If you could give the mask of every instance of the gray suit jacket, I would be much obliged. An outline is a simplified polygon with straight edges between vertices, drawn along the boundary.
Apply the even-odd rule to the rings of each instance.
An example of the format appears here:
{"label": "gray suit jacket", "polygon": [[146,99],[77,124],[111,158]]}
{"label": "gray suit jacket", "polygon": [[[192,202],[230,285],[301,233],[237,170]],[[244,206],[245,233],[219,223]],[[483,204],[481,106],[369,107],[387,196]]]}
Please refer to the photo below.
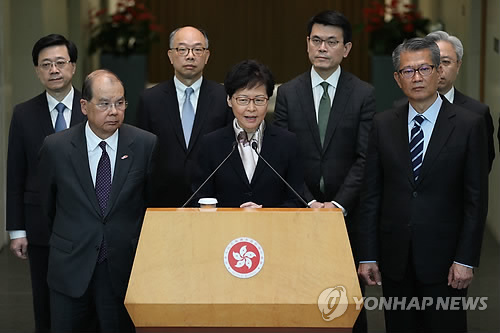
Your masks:
{"label": "gray suit jacket", "polygon": [[48,136],[45,140],[40,152],[40,170],[44,176],[41,182],[42,211],[49,218],[51,231],[48,276],[49,287],[63,294],[73,297],[80,297],[86,291],[93,273],[102,239],[106,238],[108,253],[107,259],[113,290],[117,296],[124,298],[146,206],[156,142],[156,137],[152,134],[129,125],[123,124],[119,131],[118,147],[111,192],[106,212],[101,214],[90,172],[85,133],[85,124],[83,123],[70,129]]}

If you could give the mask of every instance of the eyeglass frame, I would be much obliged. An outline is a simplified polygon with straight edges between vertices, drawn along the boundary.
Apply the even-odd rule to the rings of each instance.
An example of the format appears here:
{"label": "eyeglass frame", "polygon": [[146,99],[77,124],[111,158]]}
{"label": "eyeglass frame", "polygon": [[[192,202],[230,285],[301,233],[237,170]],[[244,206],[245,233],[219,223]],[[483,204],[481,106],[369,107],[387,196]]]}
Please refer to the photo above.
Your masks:
{"label": "eyeglass frame", "polygon": [[[331,37],[327,39],[324,39],[314,36],[312,38],[309,36],[307,37],[310,43],[315,47],[319,48],[324,43],[328,48],[332,49],[338,46],[341,42],[338,40]],[[318,42],[318,41],[319,39],[319,43],[318,45],[314,44]],[[330,43],[334,43],[334,46],[330,45]]]}
{"label": "eyeglass frame", "polygon": [[[242,106],[246,106],[250,105],[250,102],[253,102],[255,106],[264,106],[268,103],[269,99],[268,97],[263,96],[259,96],[252,98],[243,96],[239,96],[237,97],[233,96],[233,97],[238,105]],[[248,99],[248,103],[244,104],[243,104],[238,100],[240,99]],[[258,99],[262,99],[264,100],[263,104],[257,104],[256,101]]]}
{"label": "eyeglass frame", "polygon": [[[108,111],[114,107],[116,110],[121,111],[125,111],[128,106],[128,101],[124,99],[121,99],[114,103],[109,102],[105,102],[95,103],[89,100],[85,100],[88,102],[95,105],[98,110],[103,112],[107,112]],[[116,104],[121,102],[124,102],[125,107],[122,109]],[[103,104],[108,104],[106,108],[104,110],[103,108]]]}
{"label": "eyeglass frame", "polygon": [[[406,79],[410,79],[414,77],[417,72],[423,77],[426,77],[431,75],[436,67],[437,66],[433,65],[424,64],[422,65],[415,69],[415,68],[408,67],[401,69],[397,71],[402,77]],[[427,74],[423,74],[421,71],[422,68],[427,66],[431,68],[431,71]],[[411,76],[404,75],[402,72],[406,70],[411,70],[413,71]]]}
{"label": "eyeglass frame", "polygon": [[41,70],[48,71],[53,67],[51,66],[55,66],[57,69],[62,70],[66,67],[67,63],[68,64],[73,62],[70,60],[64,60],[60,59],[56,61],[44,61],[43,63],[39,64],[38,65],[38,66]]}
{"label": "eyeglass frame", "polygon": [[[202,47],[195,47],[191,48],[185,47],[179,47],[175,48],[170,48],[170,50],[175,50],[177,55],[182,56],[188,56],[190,51],[193,55],[194,56],[199,57],[203,56],[203,55],[208,48]],[[179,50],[180,49],[186,49],[187,51],[187,53],[185,54],[181,54]],[[199,55],[195,53],[195,49],[200,49],[202,50],[200,54]]]}

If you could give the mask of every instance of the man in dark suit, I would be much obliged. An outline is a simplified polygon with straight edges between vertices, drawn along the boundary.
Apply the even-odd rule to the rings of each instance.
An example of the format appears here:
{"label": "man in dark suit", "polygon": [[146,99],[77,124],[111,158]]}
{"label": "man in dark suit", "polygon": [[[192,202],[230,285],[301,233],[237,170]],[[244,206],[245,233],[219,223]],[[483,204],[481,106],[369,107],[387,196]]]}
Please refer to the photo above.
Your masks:
{"label": "man in dark suit", "polygon": [[225,126],[231,121],[232,115],[226,103],[226,96],[222,85],[202,77],[203,70],[209,59],[208,38],[205,32],[193,27],[186,26],[173,31],[170,35],[168,55],[174,69],[175,77],[145,91],[140,97],[137,114],[138,126],[157,135],[159,142],[159,156],[157,172],[153,176],[155,180],[154,184],[152,205],[160,207],[179,207],[190,197],[192,180],[200,150],[200,142],[203,135]]}
{"label": "man in dark suit", "polygon": [[[356,233],[354,228],[359,202],[359,191],[364,172],[365,156],[371,123],[375,109],[374,88],[367,83],[341,68],[340,64],[348,55],[352,47],[352,28],[346,17],[336,11],[325,11],[311,18],[308,24],[307,50],[312,66],[311,70],[282,85],[278,89],[274,114],[276,125],[286,128],[297,135],[299,146],[299,155],[304,167],[305,186],[304,193],[306,199],[312,208],[341,208],[344,214],[355,260],[357,256],[356,251]],[[366,331],[366,316],[363,311],[354,327],[354,331]]]}
{"label": "man in dark suit", "polygon": [[[494,130],[493,121],[490,113],[489,106],[482,103],[470,97],[465,95],[455,88],[454,85],[462,63],[463,53],[463,46],[460,39],[443,31],[435,31],[427,35],[428,38],[436,43],[440,49],[441,63],[443,69],[439,80],[438,91],[441,94],[451,103],[458,105],[483,117],[486,125],[488,145],[489,167],[490,171],[495,156],[494,137]],[[407,103],[407,98],[396,101],[394,104],[395,106]]]}
{"label": "man in dark suit", "polygon": [[129,125],[122,124],[127,103],[125,99],[123,84],[113,73],[100,69],[88,75],[83,85],[81,104],[82,111],[88,118],[88,122],[80,124],[66,131],[49,136],[45,140],[40,152],[40,171],[44,176],[41,182],[42,208],[48,219],[51,232],[48,277],[52,314],[52,332],[90,332],[89,319],[96,315],[100,332],[133,332],[134,328],[123,303],[145,210],[156,142],[156,137],[152,134]]}
{"label": "man in dark suit", "polygon": [[[199,191],[197,198],[212,197],[218,199],[218,206],[225,207],[257,208],[266,207],[304,207],[300,200],[259,156],[254,149],[290,184],[295,191],[302,194],[303,180],[302,168],[298,155],[297,140],[294,134],[265,122],[269,98],[273,93],[275,82],[272,74],[266,66],[253,60],[245,60],[235,65],[226,76],[224,86],[227,93],[227,103],[231,108],[235,117],[232,124],[204,136],[199,160],[200,170],[194,183],[193,190],[197,189],[231,152],[230,157]],[[236,148],[232,148],[236,141]]]}
{"label": "man in dark suit", "polygon": [[[465,297],[473,275],[473,268],[478,266],[488,201],[488,159],[484,119],[478,115],[449,102],[437,93],[441,71],[439,49],[435,42],[425,38],[416,38],[405,42],[396,48],[393,54],[394,78],[409,100],[408,104],[377,114],[374,119],[367,156],[360,211],[360,264],[358,273],[370,285],[383,283],[383,296],[397,298],[405,304],[385,311],[386,329],[390,332],[463,332],[467,330],[466,313],[460,302],[460,310],[444,309],[437,307],[438,298],[445,302],[452,297]],[[433,303],[422,309],[424,298]],[[413,300],[418,300],[418,308],[409,306]]]}
{"label": "man in dark suit", "polygon": [[86,119],[80,109],[80,92],[72,87],[72,78],[76,70],[77,48],[73,43],[60,35],[52,34],[39,39],[33,47],[32,56],[36,74],[45,89],[43,93],[23,103],[16,105],[14,109],[9,132],[7,171],[7,228],[11,239],[10,248],[16,256],[22,259],[29,258],[36,332],[46,332],[50,330],[49,292],[47,284],[48,245],[49,235],[47,220],[42,219],[37,176],[38,162],[37,155],[44,139],[48,135],[79,123]]}

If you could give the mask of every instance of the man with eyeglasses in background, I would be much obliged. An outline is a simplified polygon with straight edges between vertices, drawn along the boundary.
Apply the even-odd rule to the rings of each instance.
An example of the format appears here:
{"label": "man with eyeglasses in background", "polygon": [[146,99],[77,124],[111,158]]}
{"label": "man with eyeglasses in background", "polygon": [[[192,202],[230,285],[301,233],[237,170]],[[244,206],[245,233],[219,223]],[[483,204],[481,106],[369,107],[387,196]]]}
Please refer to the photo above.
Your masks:
{"label": "man with eyeglasses in background", "polygon": [[159,154],[157,171],[153,176],[154,182],[152,206],[159,207],[180,207],[192,194],[191,185],[193,176],[197,167],[197,162],[200,151],[200,142],[203,135],[223,127],[233,119],[233,115],[227,104],[225,90],[221,84],[203,78],[203,70],[208,61],[210,55],[208,38],[206,32],[194,27],[187,26],[176,29],[170,34],[168,56],[174,69],[174,78],[161,83],[152,88],[145,90],[139,99],[137,114],[137,122],[138,126],[157,135],[159,142]]}
{"label": "man with eyeglasses in background", "polygon": [[[356,225],[360,188],[364,173],[365,155],[371,123],[376,107],[373,87],[340,67],[340,63],[350,54],[352,46],[352,30],[351,25],[345,16],[335,11],[324,11],[311,18],[307,26],[306,46],[309,59],[312,65],[311,69],[279,87],[277,94],[274,116],[276,125],[283,127],[296,134],[299,142],[299,154],[305,169],[305,198],[313,208],[342,208],[354,256],[357,263],[356,242]],[[363,310],[354,328],[355,332],[366,331],[366,316]]]}
{"label": "man with eyeglasses in background", "polygon": [[374,117],[367,155],[360,210],[360,239],[359,256],[361,261],[358,272],[368,285],[382,284],[383,296],[387,299],[397,297],[399,305],[385,311],[386,331],[391,332],[467,332],[466,312],[462,302],[454,306],[439,307],[437,302],[451,302],[453,297],[462,300],[473,277],[473,267],[478,267],[488,202],[488,160],[486,132],[483,117],[453,104],[437,93],[443,69],[440,63],[440,50],[436,43],[426,38],[414,38],[399,45],[393,52],[394,78],[410,103],[379,113]]}
{"label": "man with eyeglasses in background", "polygon": [[[456,104],[483,117],[486,125],[488,145],[489,166],[490,172],[495,155],[494,138],[494,130],[493,121],[490,113],[489,106],[482,103],[464,94],[454,87],[455,82],[459,73],[461,67],[464,50],[460,39],[443,31],[436,31],[428,34],[426,37],[435,42],[438,46],[440,51],[442,70],[438,86],[438,92],[446,98],[451,103]],[[395,106],[404,104],[408,101],[406,98],[396,101],[394,104]]]}
{"label": "man with eyeglasses in background", "polygon": [[83,121],[85,117],[80,110],[80,92],[72,87],[72,78],[76,71],[77,49],[73,42],[58,34],[50,34],[38,40],[33,46],[32,57],[35,71],[45,91],[39,95],[14,107],[9,133],[7,171],[7,220],[6,227],[11,239],[10,248],[17,258],[29,259],[36,332],[50,332],[49,290],[47,284],[47,277],[49,232],[47,220],[42,218],[37,174],[38,166],[38,152],[44,139],[48,135],[65,129]]}

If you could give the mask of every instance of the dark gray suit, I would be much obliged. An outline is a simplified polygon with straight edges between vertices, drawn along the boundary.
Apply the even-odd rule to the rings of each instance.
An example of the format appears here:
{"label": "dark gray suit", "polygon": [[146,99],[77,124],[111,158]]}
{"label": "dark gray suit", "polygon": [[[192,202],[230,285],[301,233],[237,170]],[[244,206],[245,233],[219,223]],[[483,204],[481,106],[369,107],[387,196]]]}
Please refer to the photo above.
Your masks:
{"label": "dark gray suit", "polygon": [[[313,97],[310,70],[279,87],[277,95],[275,111],[275,124],[285,128],[296,134],[299,144],[299,156],[303,164],[305,172],[305,192],[306,202],[315,199],[321,202],[334,200],[344,207],[348,212],[346,219],[347,226],[352,236],[352,225],[359,201],[359,192],[364,173],[365,155],[371,123],[375,109],[374,90],[372,86],[343,70],[340,76],[328,122],[324,146],[321,145]],[[320,176],[324,176],[325,194],[320,191]]]}
{"label": "dark gray suit", "polygon": [[51,230],[48,281],[50,288],[70,297],[80,297],[87,289],[95,267],[99,248],[103,235],[107,243],[108,253],[107,260],[114,293],[119,297],[124,298],[146,206],[148,190],[153,163],[152,159],[156,141],[156,136],[124,123],[119,130],[118,148],[111,191],[105,214],[101,214],[90,172],[85,134],[85,125],[83,123],[66,131],[57,133],[46,138],[40,152],[40,170],[44,176],[41,188],[43,210],[50,222]]}
{"label": "dark gray suit", "polygon": [[140,98],[137,114],[137,122],[138,126],[158,136],[158,171],[154,173],[153,196],[152,206],[161,207],[180,207],[192,194],[191,190],[192,178],[196,169],[200,148],[201,139],[204,135],[222,127],[231,122],[233,115],[227,104],[226,94],[223,86],[215,82],[203,79],[199,95],[192,132],[188,147],[186,147],[180,116],[178,100],[174,81],[171,79],[143,92]]}
{"label": "dark gray suit", "polygon": [[[54,129],[49,110],[46,93],[45,91],[39,95],[14,107],[9,133],[7,167],[7,211],[6,230],[25,230],[27,236],[34,309],[36,332],[50,331],[50,321],[49,290],[47,284],[47,273],[49,230],[47,220],[43,219],[41,211],[38,179],[37,175],[38,169],[38,153],[45,137],[54,133]],[[80,104],[81,93],[74,88],[74,96],[73,100],[70,127],[80,123],[86,119],[81,111]]]}
{"label": "dark gray suit", "polygon": [[[478,266],[488,202],[488,166],[486,136],[483,118],[449,102],[444,98],[426,151],[418,180],[414,180],[409,148],[408,129],[408,104],[377,114],[374,119],[366,163],[366,174],[362,193],[359,219],[360,229],[360,260],[378,261],[383,280],[384,296],[408,296],[408,287],[394,287],[404,283],[421,286],[418,292],[420,296],[465,296],[466,290],[457,290],[447,286],[448,271],[454,261],[471,266]],[[441,327],[463,329],[466,314],[461,311],[441,311],[439,316],[429,321],[432,328]],[[386,312],[386,323],[390,322],[400,328],[417,325],[397,316],[391,322]],[[423,290],[431,290],[428,295]]]}
{"label": "dark gray suit", "polygon": [[[248,179],[237,147],[232,155],[210,180],[203,186],[191,204],[196,206],[197,198],[206,197],[214,197],[218,199],[220,207],[238,207],[243,203],[251,201],[264,207],[305,207],[302,203],[275,173],[259,158],[251,183]],[[273,167],[298,193],[302,193],[303,182],[302,167],[298,158],[297,141],[295,135],[283,129],[267,124],[264,134],[261,154]],[[204,136],[199,163],[201,168],[192,187],[194,191],[224,159],[231,150],[235,137],[234,126],[230,125]]]}
{"label": "dark gray suit", "polygon": [[[494,127],[492,118],[490,112],[489,106],[482,103],[470,97],[465,95],[459,91],[455,87],[454,101],[452,103],[460,106],[465,109],[473,112],[479,115],[484,119],[486,128],[487,138],[488,151],[489,165],[489,169],[491,172],[493,161],[495,157],[494,136]],[[408,101],[406,97],[395,101],[393,104],[394,107],[405,105]]]}

